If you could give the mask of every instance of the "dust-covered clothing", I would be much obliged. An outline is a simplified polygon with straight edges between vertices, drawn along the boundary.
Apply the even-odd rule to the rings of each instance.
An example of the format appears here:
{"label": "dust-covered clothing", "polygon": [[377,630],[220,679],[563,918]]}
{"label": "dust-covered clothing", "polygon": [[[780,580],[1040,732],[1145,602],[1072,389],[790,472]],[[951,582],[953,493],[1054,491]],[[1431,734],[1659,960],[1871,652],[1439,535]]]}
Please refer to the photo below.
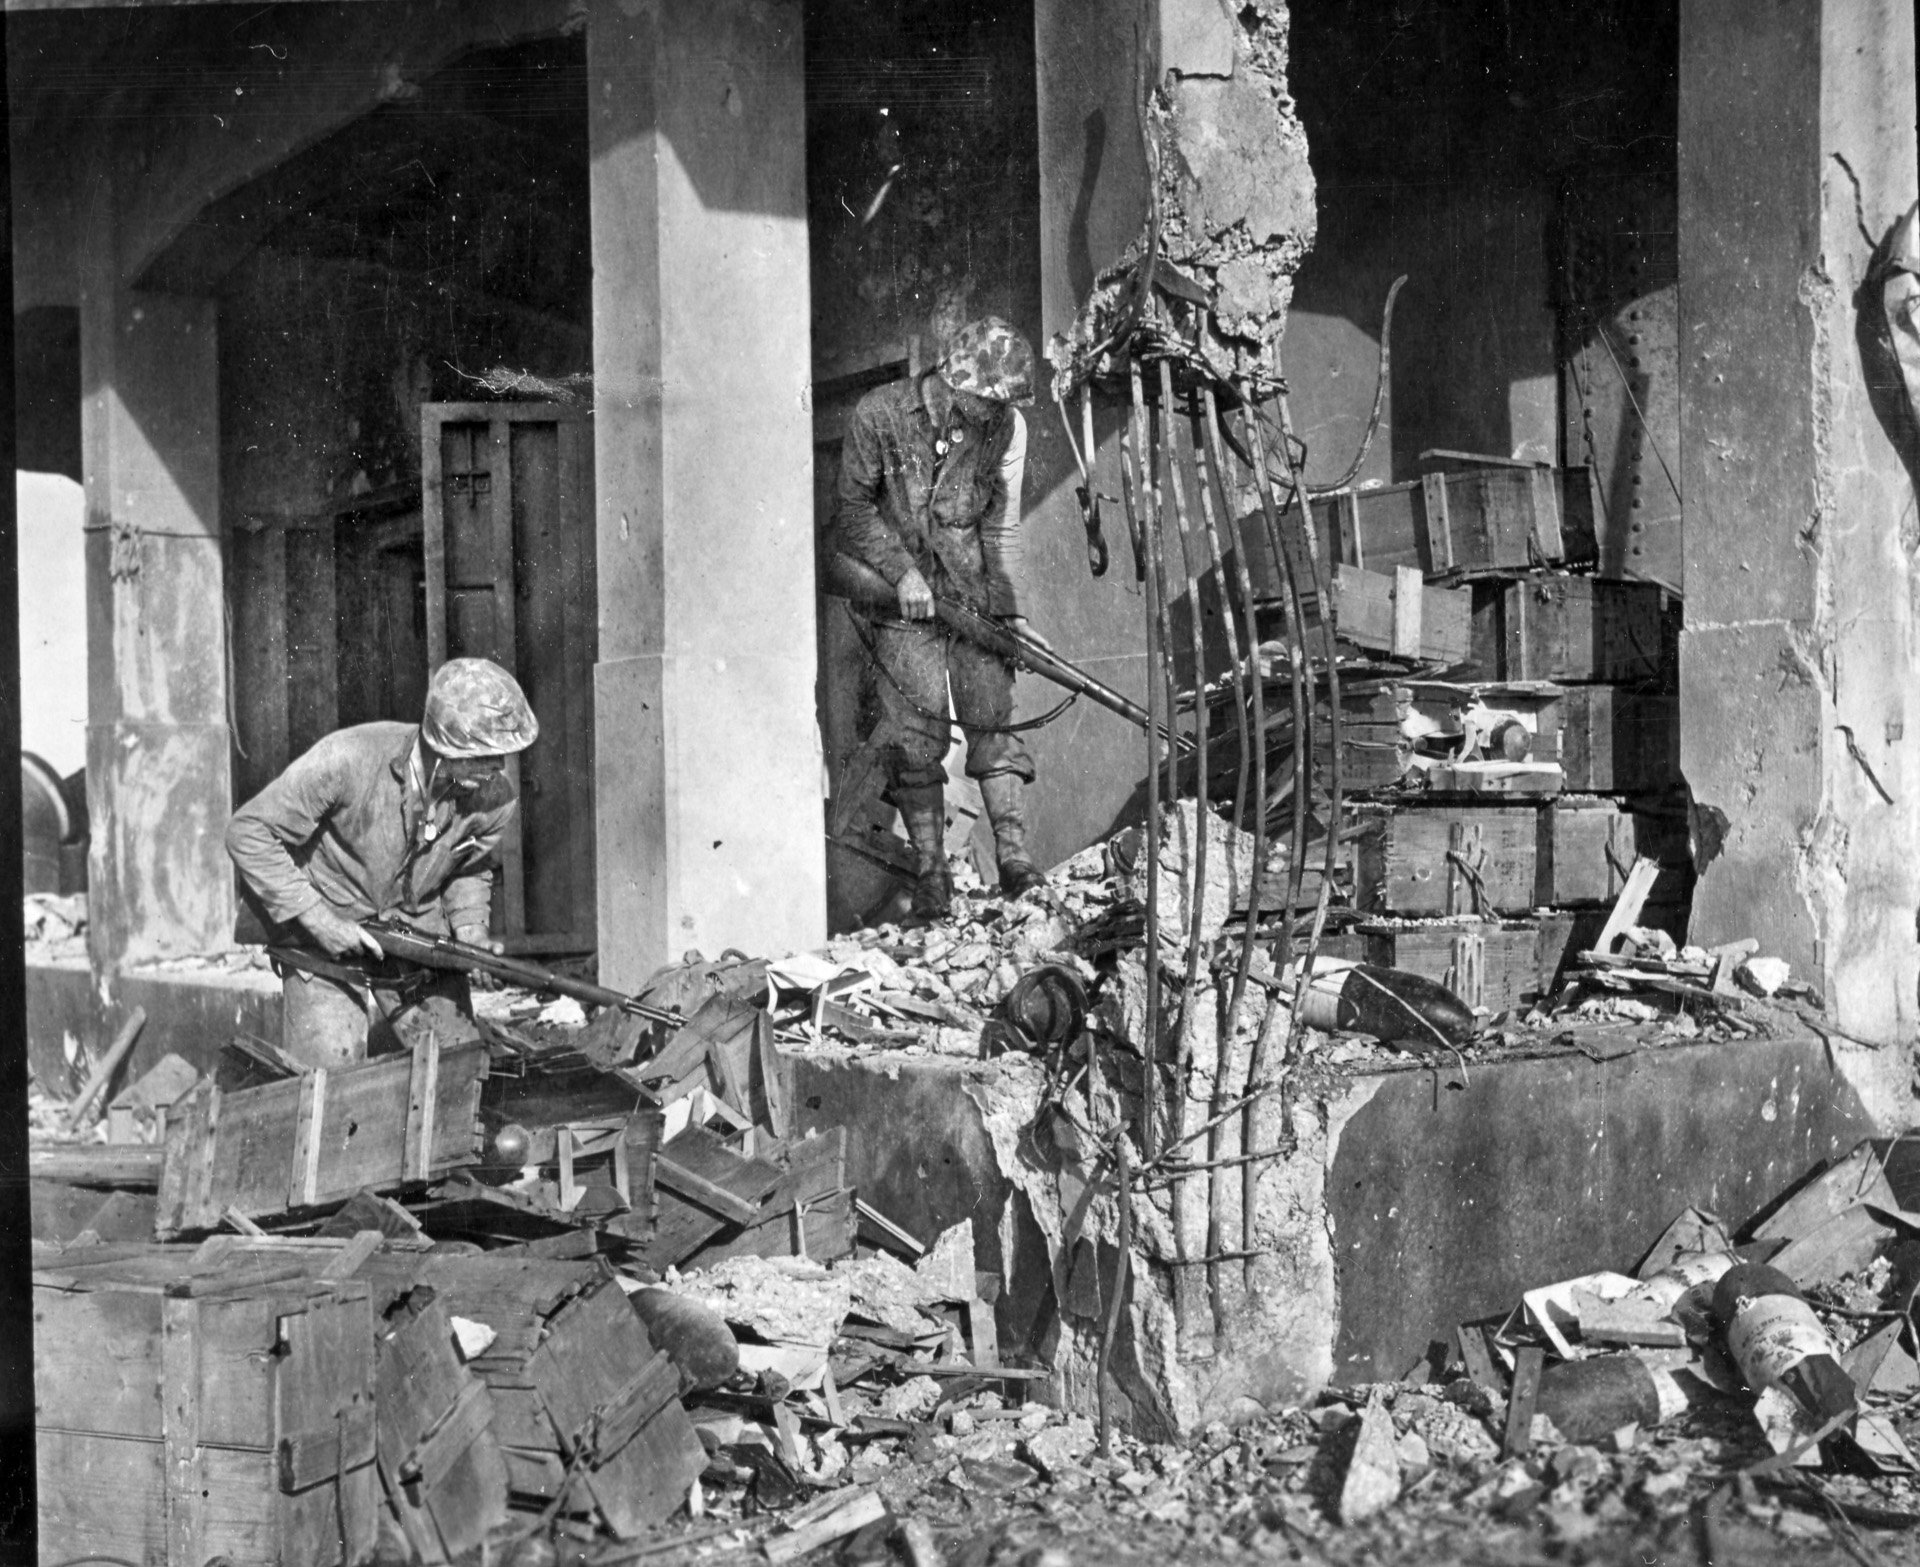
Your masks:
{"label": "dust-covered clothing", "polygon": [[227,850],[241,874],[244,894],[270,928],[285,927],[322,901],[344,919],[358,922],[373,916],[392,917],[431,933],[487,929],[497,845],[518,804],[504,775],[467,798],[428,798],[415,753],[418,726],[378,721],[343,729],[322,739],[235,813],[226,833]]}
{"label": "dust-covered clothing", "polygon": [[282,1049],[291,1059],[308,1069],[341,1067],[377,1055],[412,1047],[436,1035],[443,1050],[478,1039],[467,975],[453,971],[421,970],[398,978],[380,978],[380,965],[373,965],[363,983],[287,968],[283,977]]}
{"label": "dust-covered clothing", "polygon": [[1003,732],[1012,721],[1014,671],[1006,661],[954,635],[942,623],[888,620],[871,628],[881,668],[876,673],[876,693],[890,781],[896,789],[937,785],[946,778],[943,761],[950,744],[947,697],[950,682],[953,712],[967,738],[966,774],[976,779],[1011,773],[1031,783],[1036,769],[1020,735]]}
{"label": "dust-covered clothing", "polygon": [[[930,376],[877,388],[856,405],[844,441],[836,518],[836,546],[877,569],[892,586],[916,566],[934,594],[1002,619],[1019,614],[1017,582],[1022,562],[1020,507],[1026,444],[1025,424],[1018,410],[1001,403],[985,423],[968,423],[955,411],[937,428],[928,400]],[[951,681],[953,711],[968,738],[967,773],[976,778],[1009,772],[1031,781],[1034,764],[1018,736],[1000,733],[1013,719],[1013,666],[953,635],[939,622],[908,622],[881,615],[868,616],[877,661],[876,688],[891,785],[895,790],[940,784],[950,740],[948,689]]]}
{"label": "dust-covered clothing", "polygon": [[1023,557],[1020,510],[1026,448],[1025,422],[1018,410],[1002,403],[986,424],[968,423],[955,411],[936,429],[928,398],[929,375],[917,381],[894,382],[865,394],[851,415],[843,444],[835,523],[837,547],[878,570],[890,585],[897,585],[910,567],[917,567],[935,591],[999,618],[1020,614],[1017,583]]}

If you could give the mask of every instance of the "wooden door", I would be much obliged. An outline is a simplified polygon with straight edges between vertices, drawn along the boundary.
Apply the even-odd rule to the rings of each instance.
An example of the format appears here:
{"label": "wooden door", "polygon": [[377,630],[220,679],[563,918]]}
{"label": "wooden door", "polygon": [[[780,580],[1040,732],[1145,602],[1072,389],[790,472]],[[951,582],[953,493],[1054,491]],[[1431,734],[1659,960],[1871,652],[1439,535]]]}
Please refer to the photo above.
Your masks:
{"label": "wooden door", "polygon": [[547,403],[423,404],[422,490],[428,662],[433,669],[450,657],[488,657],[517,676],[540,723],[540,739],[509,766],[522,803],[501,849],[500,893],[494,901],[494,931],[515,952],[591,951],[595,918],[593,820],[592,683],[597,644],[591,417],[584,411]]}

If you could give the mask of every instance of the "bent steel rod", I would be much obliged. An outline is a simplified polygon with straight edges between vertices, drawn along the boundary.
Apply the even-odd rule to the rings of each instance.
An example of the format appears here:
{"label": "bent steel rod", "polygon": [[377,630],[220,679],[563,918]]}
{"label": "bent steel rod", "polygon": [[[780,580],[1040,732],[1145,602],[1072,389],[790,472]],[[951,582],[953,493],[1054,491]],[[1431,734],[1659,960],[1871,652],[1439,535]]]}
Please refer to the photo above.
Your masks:
{"label": "bent steel rod", "polygon": [[[1142,1151],[1151,1160],[1156,1145],[1154,1103],[1157,1072],[1160,989],[1158,954],[1158,918],[1160,769],[1152,738],[1159,724],[1162,685],[1159,676],[1159,649],[1153,572],[1143,572],[1148,663],[1147,694],[1150,715],[1145,836],[1146,882],[1144,977],[1146,995],[1142,1051],[1146,1069],[1142,1099]],[[1150,503],[1145,465],[1146,417],[1137,362],[1130,364],[1131,407],[1129,413],[1129,432],[1121,441],[1123,496],[1130,529],[1141,538]]]}
{"label": "bent steel rod", "polygon": [[[1225,611],[1221,625],[1227,645],[1239,752],[1232,821],[1236,835],[1240,830],[1249,781],[1251,748],[1246,689],[1233,593],[1228,591],[1209,478],[1205,465],[1206,444],[1198,392],[1190,392],[1187,399],[1187,424],[1199,512],[1204,534],[1207,566],[1219,590]],[[1234,969],[1227,1008],[1216,1026],[1217,1042],[1210,1113],[1217,1118],[1226,1100],[1228,1076],[1254,945],[1243,937]],[[1208,1256],[1217,1258],[1223,1247],[1224,1172],[1216,1165],[1221,1156],[1221,1132],[1218,1128],[1208,1136]],[[1209,1262],[1209,1287],[1218,1329],[1224,1327],[1226,1309],[1219,1261]],[[1256,846],[1253,877],[1256,886],[1259,875],[1259,858]]]}
{"label": "bent steel rod", "polygon": [[[1317,957],[1337,866],[1343,804],[1344,772],[1341,739],[1341,697],[1336,626],[1334,622],[1331,573],[1314,532],[1302,476],[1293,456],[1293,437],[1288,402],[1283,392],[1279,399],[1282,456],[1287,465],[1298,502],[1300,525],[1320,607],[1320,624],[1325,652],[1329,707],[1330,795],[1323,873],[1305,953],[1302,958],[1296,990],[1312,972]],[[1292,1058],[1304,1026],[1305,1007],[1295,1007],[1288,1043],[1288,1059]]]}
{"label": "bent steel rod", "polygon": [[1242,424],[1253,459],[1251,465],[1270,549],[1287,594],[1284,616],[1294,724],[1292,796],[1292,832],[1285,908],[1290,921],[1299,902],[1309,828],[1310,780],[1313,729],[1304,637],[1304,603],[1296,560],[1282,525],[1266,467],[1264,444],[1260,439],[1258,422],[1250,407],[1242,407]]}
{"label": "bent steel rod", "polygon": [[[1257,619],[1243,533],[1225,483],[1226,467],[1221,449],[1218,407],[1210,384],[1201,391],[1208,484],[1217,495],[1222,521],[1234,532],[1234,580],[1245,627],[1250,669],[1252,745],[1247,740],[1246,709],[1242,704],[1242,779],[1251,765],[1251,787],[1255,808],[1252,824],[1254,870],[1249,892],[1249,914],[1243,934],[1228,1011],[1228,1042],[1235,1038],[1256,942],[1267,849],[1266,766],[1266,723],[1264,707],[1264,678],[1259,668]],[[1241,1190],[1243,1249],[1252,1250],[1258,1166],[1250,1160],[1242,1169]],[[1264,1044],[1268,1031],[1263,1024],[1249,1054],[1247,1085],[1252,1086],[1264,1068]],[[1241,1146],[1244,1151],[1255,1147],[1255,1108],[1248,1106],[1241,1120]],[[1244,1263],[1244,1282],[1251,1288],[1253,1261]],[[1237,667],[1238,651],[1229,613],[1228,626]],[[1219,1157],[1214,1140],[1209,1142],[1209,1160]],[[1210,1242],[1209,1251],[1222,1249],[1217,1239]],[[1218,1097],[1213,1111],[1217,1118],[1222,1112]],[[1224,1094],[1225,1072],[1219,1079]]]}
{"label": "bent steel rod", "polygon": [[[1161,455],[1167,505],[1161,537],[1161,560],[1164,569],[1169,531],[1177,538],[1188,601],[1189,643],[1196,699],[1194,712],[1195,776],[1194,843],[1192,847],[1192,882],[1188,894],[1188,952],[1179,1019],[1169,1117],[1171,1135],[1180,1136],[1185,1127],[1198,993],[1209,854],[1208,761],[1208,711],[1205,699],[1205,649],[1198,574],[1194,564],[1194,547],[1189,538],[1187,497],[1178,444],[1170,360],[1162,356],[1159,365]],[[1176,1252],[1187,1259],[1186,1227],[1180,1220],[1193,1195],[1190,1182],[1176,1185],[1173,1194]],[[1177,1308],[1190,1303],[1191,1275],[1183,1269],[1176,1295]],[[1208,1274],[1215,1314],[1218,1318],[1218,1264],[1211,1264]],[[1184,1326],[1191,1313],[1180,1312]]]}

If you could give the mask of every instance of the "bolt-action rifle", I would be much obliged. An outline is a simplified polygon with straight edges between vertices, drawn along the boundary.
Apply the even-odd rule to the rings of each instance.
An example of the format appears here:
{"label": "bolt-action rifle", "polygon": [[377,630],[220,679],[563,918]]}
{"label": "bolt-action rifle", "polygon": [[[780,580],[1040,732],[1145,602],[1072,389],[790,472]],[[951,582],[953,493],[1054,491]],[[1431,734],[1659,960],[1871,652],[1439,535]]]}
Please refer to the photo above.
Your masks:
{"label": "bolt-action rifle", "polygon": [[[1144,709],[1039,642],[964,605],[935,594],[935,616],[951,633],[1009,662],[1020,665],[1069,692],[1086,697],[1145,731],[1155,727]],[[871,609],[889,611],[897,607],[897,592],[876,569],[841,551],[833,551],[823,563],[823,585],[828,593]],[[1184,752],[1192,750],[1191,738],[1175,733],[1171,742]]]}
{"label": "bolt-action rifle", "polygon": [[[427,968],[485,974],[528,989],[551,992],[601,1007],[614,1007],[645,1020],[677,1027],[686,1021],[679,1012],[647,1004],[630,995],[561,974],[540,965],[501,955],[481,946],[426,932],[388,919],[370,918],[358,923],[377,940],[388,957]],[[301,949],[273,947],[270,954],[282,963],[314,972],[330,973],[339,967]]]}

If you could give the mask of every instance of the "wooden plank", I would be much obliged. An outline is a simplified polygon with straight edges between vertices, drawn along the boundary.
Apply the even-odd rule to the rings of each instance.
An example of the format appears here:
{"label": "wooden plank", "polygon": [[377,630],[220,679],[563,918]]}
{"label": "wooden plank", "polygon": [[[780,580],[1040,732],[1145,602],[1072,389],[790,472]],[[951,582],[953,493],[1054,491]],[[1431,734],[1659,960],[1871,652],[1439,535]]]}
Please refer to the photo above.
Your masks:
{"label": "wooden plank", "polygon": [[1529,1453],[1532,1447],[1531,1425],[1536,1408],[1545,1352],[1537,1346],[1528,1345],[1518,1348],[1506,1422],[1503,1456],[1511,1458]]}
{"label": "wooden plank", "polygon": [[1425,570],[1437,574],[1451,571],[1459,562],[1456,556],[1446,477],[1442,474],[1433,473],[1422,476],[1422,489],[1425,554]]}
{"label": "wooden plank", "polygon": [[824,1517],[784,1534],[770,1537],[764,1542],[763,1549],[768,1561],[777,1567],[796,1560],[821,1547],[852,1534],[888,1516],[886,1504],[877,1494],[866,1492],[838,1505]]}
{"label": "wooden plank", "polygon": [[[753,1215],[778,1184],[783,1171],[768,1161],[742,1157],[705,1128],[690,1127],[665,1147],[670,1157],[682,1169],[725,1189],[731,1196],[752,1206]],[[682,1197],[661,1181],[657,1193],[657,1219],[651,1236],[629,1236],[640,1261],[659,1270],[679,1262],[735,1221]]]}
{"label": "wooden plank", "polygon": [[408,1082],[407,1115],[402,1165],[407,1178],[421,1182],[429,1179],[433,1163],[432,1154],[439,1083],[440,1047],[438,1030],[429,1030],[424,1038],[416,1041],[411,1053],[412,1059]]}
{"label": "wooden plank", "polygon": [[658,1156],[656,1163],[656,1180],[660,1188],[736,1223],[745,1224],[754,1222],[760,1211],[756,1203],[737,1197],[723,1186],[679,1164],[672,1156],[677,1140]]}
{"label": "wooden plank", "polygon": [[445,1307],[437,1300],[380,1339],[376,1377],[376,1406],[379,1412],[378,1457],[385,1492],[415,1553],[428,1562],[442,1562],[474,1548],[507,1517],[507,1467],[492,1429],[495,1401],[484,1383],[457,1358]]}
{"label": "wooden plank", "polygon": [[1423,615],[1424,581],[1417,568],[1401,567],[1395,569],[1392,609],[1392,626],[1389,651],[1396,657],[1418,659],[1424,656]]}
{"label": "wooden plank", "polygon": [[203,1456],[200,1415],[201,1377],[198,1326],[199,1309],[193,1301],[169,1298],[162,1301],[160,1354],[163,1449],[163,1478],[162,1514],[168,1562],[197,1563],[207,1559],[205,1503],[211,1496],[199,1467]]}
{"label": "wooden plank", "polygon": [[42,1143],[29,1145],[29,1173],[34,1179],[43,1178],[73,1185],[104,1189],[157,1190],[164,1159],[164,1150],[156,1145],[63,1145]]}
{"label": "wooden plank", "polygon": [[797,1206],[803,1213],[804,1255],[823,1262],[852,1254],[856,1223],[853,1194],[845,1182],[846,1129],[838,1127],[767,1149],[761,1157],[786,1165],[778,1184],[759,1207],[754,1218],[737,1231],[725,1232],[690,1256],[682,1266],[687,1268],[706,1267],[737,1256],[775,1257],[797,1254],[792,1241],[792,1216]]}
{"label": "wooden plank", "polygon": [[1636,923],[1660,873],[1659,865],[1650,859],[1638,858],[1634,863],[1597,940],[1595,950],[1604,953],[1611,953],[1628,928]]}

